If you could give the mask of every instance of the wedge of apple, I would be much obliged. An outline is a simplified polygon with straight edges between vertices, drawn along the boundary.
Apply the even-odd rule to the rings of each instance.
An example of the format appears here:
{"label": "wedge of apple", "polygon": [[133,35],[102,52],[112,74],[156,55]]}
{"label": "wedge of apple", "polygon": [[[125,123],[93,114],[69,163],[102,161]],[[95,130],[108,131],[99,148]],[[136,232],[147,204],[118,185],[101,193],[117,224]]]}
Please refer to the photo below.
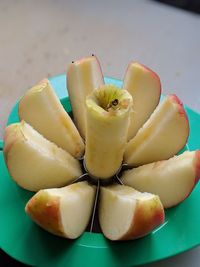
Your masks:
{"label": "wedge of apple", "polygon": [[125,184],[143,192],[150,192],[155,194],[159,196],[161,201],[165,208],[168,208],[177,205],[189,196],[200,177],[200,150],[191,152],[187,151],[180,155],[167,160],[157,162],[141,166],[124,172],[121,178],[124,184]]}
{"label": "wedge of apple", "polygon": [[73,113],[74,121],[82,137],[85,138],[86,125],[85,116],[85,102],[86,96],[90,94],[93,90],[104,84],[104,80],[101,69],[100,64],[96,56],[92,56],[88,57],[72,62],[69,67],[67,73],[67,87],[72,108]]}
{"label": "wedge of apple", "polygon": [[137,191],[132,188],[127,186],[117,185],[113,185],[106,187],[102,187],[100,193],[99,219],[101,228],[103,233],[108,239],[113,240],[130,240],[142,237],[146,235],[154,229],[164,222],[164,210],[161,202],[158,196],[148,193],[142,193]]}
{"label": "wedge of apple", "polygon": [[84,145],[83,141],[74,124],[68,114],[64,109],[55,93],[54,92],[48,80],[44,79],[39,83],[26,92],[26,93],[19,102],[19,106],[18,111],[20,119],[24,120],[28,123],[33,127],[46,138],[56,144],[60,147],[67,151],[73,156],[78,158],[82,156],[84,152]]}
{"label": "wedge of apple", "polygon": [[90,185],[86,182],[80,182],[62,188],[58,188],[41,190],[30,199],[25,208],[28,215],[39,225],[44,229],[53,234],[71,239],[74,239],[80,236],[86,228],[89,222],[93,207],[94,200],[95,196],[95,187]]}
{"label": "wedge of apple", "polygon": [[131,62],[129,65],[125,74],[123,88],[131,94],[133,98],[133,111],[130,116],[131,120],[130,127],[129,125],[128,140],[129,140],[135,136],[138,131],[148,119],[158,104],[160,99],[161,90],[161,86],[160,79],[156,73],[142,64],[135,62]]}
{"label": "wedge of apple", "polygon": [[20,123],[12,124],[6,128],[4,138],[4,156],[10,174],[17,184],[26,189],[32,191],[38,191],[39,189],[55,187],[60,187],[68,184],[81,175],[82,173],[80,164],[78,160],[74,158],[67,152],[46,139],[36,131],[29,125],[23,121]]}
{"label": "wedge of apple", "polygon": [[133,166],[137,166],[161,160],[167,159],[173,156],[182,149],[185,145],[187,141],[189,133],[189,125],[187,116],[183,106],[177,96],[173,95],[168,95],[163,101],[155,110],[149,119],[144,125],[138,132],[135,137],[128,142],[125,152],[124,156],[124,160],[128,165]]}

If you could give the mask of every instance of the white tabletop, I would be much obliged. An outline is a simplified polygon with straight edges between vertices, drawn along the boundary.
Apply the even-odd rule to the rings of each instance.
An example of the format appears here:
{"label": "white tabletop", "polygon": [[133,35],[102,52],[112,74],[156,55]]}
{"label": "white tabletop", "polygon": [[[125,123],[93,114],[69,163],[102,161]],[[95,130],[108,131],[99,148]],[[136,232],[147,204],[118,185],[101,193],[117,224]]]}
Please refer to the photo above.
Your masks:
{"label": "white tabletop", "polygon": [[[104,75],[122,79],[128,63],[132,60],[136,60],[155,70],[160,75],[164,94],[171,93],[176,93],[185,104],[200,112],[200,16],[152,1],[138,0],[123,1],[119,0],[80,1],[70,0],[29,1],[25,0],[2,0],[0,4],[0,112],[0,139],[2,136],[6,121],[11,108],[18,98],[31,86],[43,78],[65,72],[68,65],[72,60],[94,53],[100,60],[103,69]],[[166,260],[146,266],[163,267],[173,266],[180,267],[200,267],[200,247],[190,251]]]}

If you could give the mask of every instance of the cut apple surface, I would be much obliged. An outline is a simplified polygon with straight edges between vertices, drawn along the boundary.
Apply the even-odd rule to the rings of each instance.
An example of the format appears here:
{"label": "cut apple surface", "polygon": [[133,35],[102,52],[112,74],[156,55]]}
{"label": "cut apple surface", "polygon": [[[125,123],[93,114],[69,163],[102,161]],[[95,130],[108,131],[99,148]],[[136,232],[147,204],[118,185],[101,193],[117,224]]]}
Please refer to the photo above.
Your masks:
{"label": "cut apple surface", "polygon": [[17,184],[26,189],[32,191],[36,191],[45,188],[65,186],[77,178],[82,174],[80,163],[67,152],[46,139],[29,125],[23,121],[22,122],[9,125],[5,130],[4,141],[4,154],[6,163],[10,174]]}
{"label": "cut apple surface", "polygon": [[161,202],[158,196],[148,193],[142,193],[137,191],[132,188],[127,186],[117,185],[110,185],[112,186],[102,187],[100,193],[99,216],[100,225],[103,233],[108,239],[113,240],[130,240],[134,239],[139,238],[146,235],[158,226],[164,222],[164,210]]}
{"label": "cut apple surface", "polygon": [[158,195],[161,201],[165,208],[169,208],[178,204],[188,197],[200,177],[200,150],[191,152],[187,151],[180,155],[167,160],[157,162],[141,166],[124,172],[121,178],[124,184],[125,184],[143,192],[150,192]]}
{"label": "cut apple surface", "polygon": [[69,67],[67,73],[67,87],[72,108],[73,115],[75,123],[82,137],[85,138],[86,125],[85,110],[85,102],[86,96],[90,94],[93,90],[104,84],[104,80],[101,69],[100,64],[96,56],[92,56],[90,57],[82,58],[82,59],[72,62]]}
{"label": "cut apple surface", "polygon": [[128,140],[134,137],[138,131],[148,119],[158,104],[160,99],[161,90],[161,86],[160,79],[156,73],[142,64],[135,62],[131,62],[128,67],[125,75],[123,87],[126,90],[132,95],[133,99],[133,111],[130,116],[131,122],[129,127],[128,136]]}
{"label": "cut apple surface", "polygon": [[105,85],[95,90],[92,94],[87,97],[86,102],[86,142],[85,161],[86,167],[89,173],[99,179],[106,179],[112,177],[117,172],[121,165],[123,159],[123,155],[126,143],[129,124],[129,116],[132,106],[132,98],[128,91],[120,89],[112,85]]}
{"label": "cut apple surface", "polygon": [[86,228],[89,222],[93,207],[94,200],[95,196],[95,187],[90,185],[86,182],[80,182],[62,188],[58,188],[41,190],[30,199],[26,206],[25,210],[34,221],[43,228],[53,234],[67,238],[74,239],[80,236]]}
{"label": "cut apple surface", "polygon": [[26,92],[26,93],[19,102],[19,106],[18,111],[20,119],[24,120],[28,123],[33,127],[46,138],[56,144],[60,147],[67,151],[73,156],[78,158],[82,156],[84,152],[84,144],[82,139],[72,120],[64,109],[55,93],[52,88],[48,80],[44,79],[38,84]]}
{"label": "cut apple surface", "polygon": [[173,156],[183,148],[186,144],[189,133],[189,125],[187,116],[183,106],[177,96],[173,95],[168,95],[163,101],[155,110],[151,116],[141,129],[138,132],[135,137],[128,142],[124,155],[124,162],[131,166],[137,166],[149,163],[156,161],[167,159]]}

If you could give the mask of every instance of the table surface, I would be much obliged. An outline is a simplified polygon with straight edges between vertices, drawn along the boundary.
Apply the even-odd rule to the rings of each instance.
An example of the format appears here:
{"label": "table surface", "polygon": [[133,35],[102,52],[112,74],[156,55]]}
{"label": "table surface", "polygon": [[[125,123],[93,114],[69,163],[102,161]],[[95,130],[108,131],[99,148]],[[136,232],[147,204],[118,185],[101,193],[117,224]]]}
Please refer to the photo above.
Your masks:
{"label": "table surface", "polygon": [[[128,64],[131,60],[138,61],[148,66],[157,72],[161,79],[164,94],[176,93],[185,104],[200,112],[200,75],[199,71],[200,53],[200,16],[152,1],[138,0],[123,1],[115,0],[105,1],[51,0],[47,1],[15,0],[1,0],[0,5],[0,113],[0,138],[2,138],[4,129],[9,112],[17,99],[24,94],[26,90],[43,78],[66,72],[67,67],[71,61],[87,55],[96,54],[100,60],[105,76],[111,76],[122,80]],[[200,257],[200,247],[166,260],[145,266],[152,267],[166,267],[170,266],[199,267]]]}

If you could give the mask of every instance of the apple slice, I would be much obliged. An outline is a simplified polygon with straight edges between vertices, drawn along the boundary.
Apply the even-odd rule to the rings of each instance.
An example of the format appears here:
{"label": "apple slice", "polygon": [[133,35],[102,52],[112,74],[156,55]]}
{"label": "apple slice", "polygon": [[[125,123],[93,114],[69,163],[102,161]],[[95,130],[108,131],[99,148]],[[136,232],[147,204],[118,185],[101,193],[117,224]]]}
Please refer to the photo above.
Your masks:
{"label": "apple slice", "polygon": [[104,80],[101,69],[100,64],[96,56],[91,56],[72,62],[70,65],[67,72],[67,87],[72,108],[73,113],[74,121],[82,137],[85,138],[86,125],[85,116],[85,102],[86,96],[90,94],[93,90],[104,84]]}
{"label": "apple slice", "polygon": [[100,193],[99,219],[101,228],[103,233],[108,239],[113,240],[130,240],[142,237],[146,235],[158,226],[164,222],[164,210],[161,202],[158,196],[148,193],[142,193],[137,191],[132,188],[127,186],[117,185],[113,185],[106,187],[102,187]]}
{"label": "apple slice", "polygon": [[70,183],[71,182],[82,174],[80,163],[67,152],[46,139],[36,131],[29,125],[23,121],[20,123],[12,124],[6,128],[4,138],[4,154],[6,163],[11,176],[21,187],[31,191],[37,191],[40,189],[54,187],[60,187]]}
{"label": "apple slice", "polygon": [[80,182],[61,188],[57,189],[59,188],[41,190],[30,199],[25,208],[26,211],[31,218],[39,225],[44,229],[53,234],[67,238],[74,239],[80,236],[86,228],[89,222],[90,217],[92,212],[95,195],[95,187],[90,185],[86,182]]}
{"label": "apple slice", "polygon": [[156,73],[142,64],[135,62],[131,62],[128,67],[125,75],[123,87],[126,90],[132,95],[133,99],[133,111],[131,114],[131,121],[128,134],[128,140],[134,137],[138,131],[148,119],[158,104],[160,99],[161,90],[161,86],[160,79]]}
{"label": "apple slice", "polygon": [[189,133],[189,125],[187,116],[183,106],[177,96],[173,95],[168,95],[163,101],[155,110],[149,119],[144,125],[138,132],[134,138],[129,141],[126,147],[124,156],[124,160],[128,165],[133,166],[137,166],[161,160],[167,159],[173,156],[184,147],[187,141]]}
{"label": "apple slice", "polygon": [[121,180],[122,178],[123,183],[143,192],[150,192],[159,195],[161,201],[165,208],[168,208],[177,205],[189,196],[200,177],[200,150],[196,151],[190,152],[187,151],[180,155],[167,160],[157,162],[141,166],[140,167],[125,171],[122,175]]}
{"label": "apple slice", "polygon": [[39,83],[35,86],[26,92],[26,93],[19,102],[19,106],[18,111],[20,119],[24,120],[28,123],[33,127],[46,138],[59,146],[67,151],[73,156],[78,158],[82,156],[84,152],[84,143],[75,126],[68,114],[64,109],[55,93],[54,92],[48,80],[44,79]]}

